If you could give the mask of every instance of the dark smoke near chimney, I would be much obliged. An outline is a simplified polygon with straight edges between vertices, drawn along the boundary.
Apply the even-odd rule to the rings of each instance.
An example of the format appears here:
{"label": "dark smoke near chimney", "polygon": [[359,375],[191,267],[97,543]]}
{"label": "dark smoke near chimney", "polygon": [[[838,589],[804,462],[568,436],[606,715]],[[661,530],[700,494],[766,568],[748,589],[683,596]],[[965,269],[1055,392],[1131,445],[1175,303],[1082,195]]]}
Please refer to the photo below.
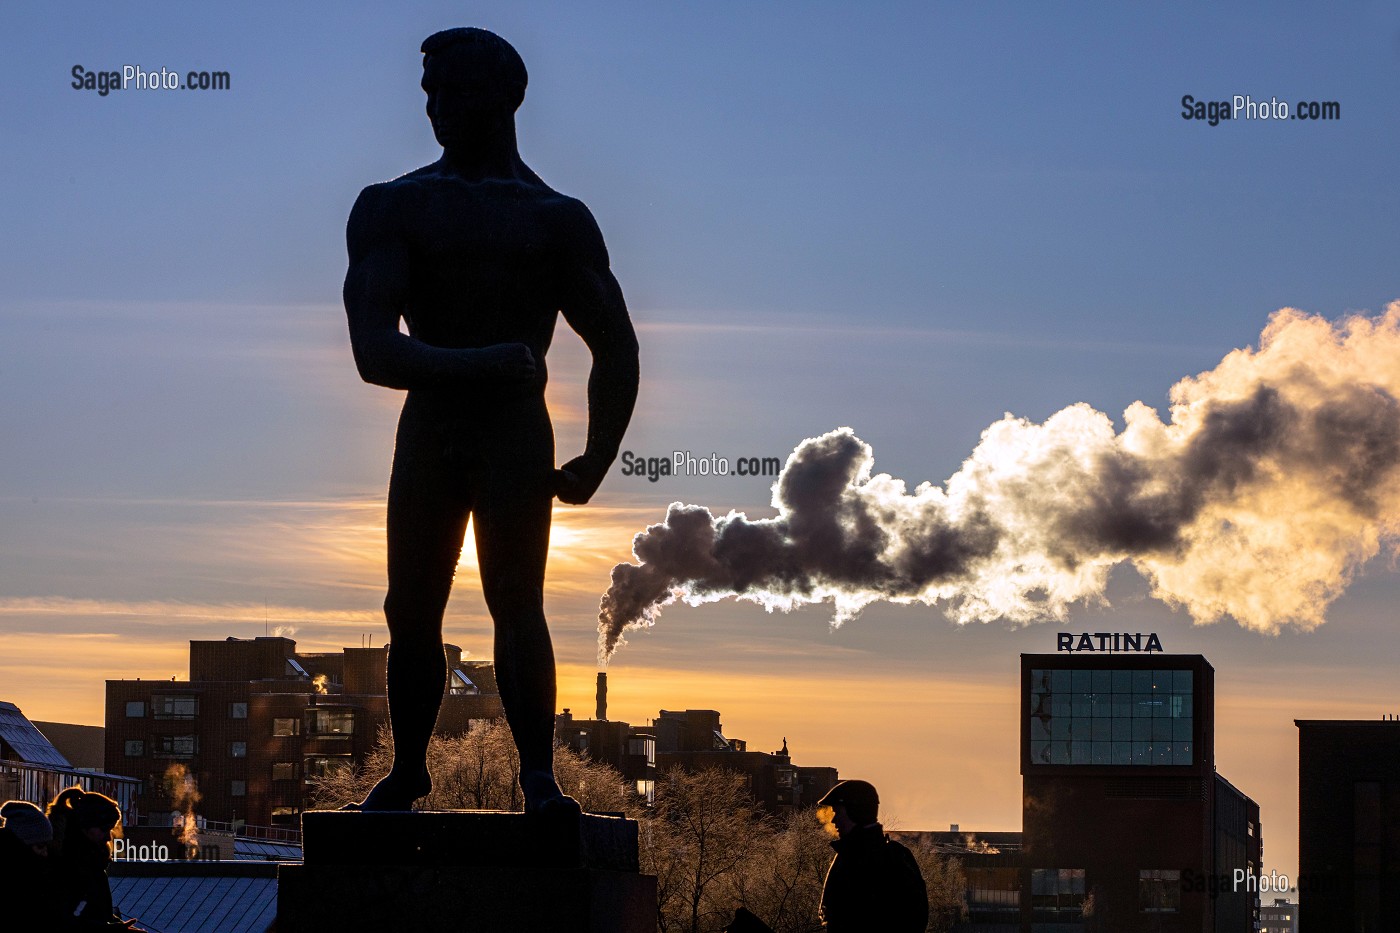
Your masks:
{"label": "dark smoke near chimney", "polygon": [[774,488],[775,518],[751,520],[739,512],[717,517],[704,507],[672,503],[664,520],[634,537],[635,564],[618,564],[599,608],[600,658],[605,661],[623,641],[624,630],[654,625],[662,607],[678,599],[694,604],[735,596],[786,611],[803,604],[832,601],[837,626],[874,601],[938,604],[958,623],[1004,619],[1019,623],[1065,618],[1075,602],[1102,602],[1109,573],[1116,564],[1129,561],[1151,585],[1154,597],[1187,610],[1199,624],[1229,616],[1245,627],[1271,633],[1286,624],[1314,628],[1364,563],[1396,540],[1400,517],[1400,312],[1400,301],[1376,317],[1356,316],[1336,323],[1289,308],[1274,314],[1256,349],[1233,351],[1212,371],[1180,381],[1172,390],[1169,422],[1140,401],[1126,410],[1121,434],[1106,415],[1078,403],[1037,424],[1008,415],[987,429],[963,467],[940,487],[926,482],[909,493],[903,481],[873,472],[873,451],[847,427],[805,441],[792,453]]}

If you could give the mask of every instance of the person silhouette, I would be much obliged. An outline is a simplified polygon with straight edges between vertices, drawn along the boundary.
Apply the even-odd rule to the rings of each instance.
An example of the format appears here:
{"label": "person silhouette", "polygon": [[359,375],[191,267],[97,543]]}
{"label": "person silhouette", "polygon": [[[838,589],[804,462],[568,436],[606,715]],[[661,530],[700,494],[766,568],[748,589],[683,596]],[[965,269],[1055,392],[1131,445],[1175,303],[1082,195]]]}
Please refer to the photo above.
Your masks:
{"label": "person silhouette", "polygon": [[[554,781],[552,758],[556,685],[553,649],[543,609],[543,586],[553,498],[572,504],[588,503],[616,457],[634,406],[639,378],[637,341],[598,226],[584,203],[554,191],[520,159],[513,116],[524,96],[528,73],[515,48],[486,29],[460,28],[435,33],[423,42],[423,88],[441,159],[391,181],[368,186],[360,193],[347,223],[348,267],[343,293],[354,359],[364,381],[407,391],[398,426],[387,504],[388,588],[384,608],[389,631],[388,700],[395,755],[391,770],[357,807],[364,810],[405,810],[432,789],[425,758],[446,681],[441,623],[469,519],[474,533],[483,594],[494,623],[494,657],[503,706],[520,757],[520,781],[527,812],[580,812]],[[545,404],[546,356],[560,314],[593,355],[587,392],[588,426],[584,453],[555,469],[552,425]]]}
{"label": "person silhouette", "polygon": [[845,780],[838,783],[817,802],[818,819],[839,838],[830,843],[836,852],[825,879],[819,909],[823,928],[833,933],[880,930],[886,933],[922,933],[928,925],[929,907],[926,884],[916,860],[908,848],[886,836],[878,818],[879,795],[872,784],[859,780]]}

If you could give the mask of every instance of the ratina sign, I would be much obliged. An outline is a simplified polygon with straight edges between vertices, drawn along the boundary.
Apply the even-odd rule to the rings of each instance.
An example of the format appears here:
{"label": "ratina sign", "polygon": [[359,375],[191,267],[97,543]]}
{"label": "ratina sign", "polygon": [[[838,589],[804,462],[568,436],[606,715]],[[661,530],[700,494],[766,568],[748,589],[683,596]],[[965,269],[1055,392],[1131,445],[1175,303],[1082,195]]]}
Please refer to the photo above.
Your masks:
{"label": "ratina sign", "polygon": [[1156,633],[1083,633],[1077,635],[1070,633],[1058,633],[1057,638],[1057,652],[1162,652],[1163,648]]}

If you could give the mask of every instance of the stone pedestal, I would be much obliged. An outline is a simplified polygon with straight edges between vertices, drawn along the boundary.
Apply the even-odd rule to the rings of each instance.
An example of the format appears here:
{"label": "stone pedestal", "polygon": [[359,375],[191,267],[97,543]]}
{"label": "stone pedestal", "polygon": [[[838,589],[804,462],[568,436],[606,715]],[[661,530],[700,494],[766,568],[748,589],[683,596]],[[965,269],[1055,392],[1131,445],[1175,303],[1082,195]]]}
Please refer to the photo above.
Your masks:
{"label": "stone pedestal", "polygon": [[345,812],[315,811],[303,814],[303,864],[279,868],[277,931],[376,930],[452,931],[456,933],[523,933],[546,930],[561,933],[655,933],[655,879],[638,873],[637,824],[625,818],[587,814],[578,820],[544,820],[519,814],[488,811]]}

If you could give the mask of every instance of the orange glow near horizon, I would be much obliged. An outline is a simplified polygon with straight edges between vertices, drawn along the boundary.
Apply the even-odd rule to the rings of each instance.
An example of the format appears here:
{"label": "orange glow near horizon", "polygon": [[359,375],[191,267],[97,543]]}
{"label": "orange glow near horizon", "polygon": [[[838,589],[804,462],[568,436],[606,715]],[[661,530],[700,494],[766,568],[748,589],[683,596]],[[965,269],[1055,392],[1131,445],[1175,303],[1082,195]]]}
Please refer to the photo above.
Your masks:
{"label": "orange glow near horizon", "polygon": [[[711,669],[685,669],[620,660],[609,669],[609,718],[644,726],[663,709],[718,709],[726,736],[747,740],[750,749],[772,751],[786,739],[796,764],[836,767],[843,778],[862,777],[882,788],[882,816],[893,829],[941,829],[954,822],[973,832],[1020,829],[1019,727],[1015,686],[972,671],[965,679],[904,671],[880,673],[864,668],[833,676],[828,668],[754,673],[714,665]],[[1295,719],[1370,719],[1394,692],[1389,682],[1355,682],[1343,697],[1317,677],[1306,683],[1244,678],[1218,682],[1216,756],[1219,772],[1261,803],[1268,867],[1297,876],[1297,787],[1279,776],[1297,773]],[[103,679],[183,679],[188,675],[188,636],[223,637],[229,628],[214,625],[178,640],[161,628],[125,634],[8,633],[0,668],[1,698],[15,703],[32,719],[102,725],[104,712]],[[575,718],[593,718],[597,666],[565,662],[558,665],[558,708],[570,708]],[[355,642],[357,628],[347,625],[298,644],[304,650],[329,650]]]}
{"label": "orange glow near horizon", "polygon": [[[609,667],[610,718],[643,725],[665,709],[718,709],[727,735],[746,740],[754,750],[776,750],[786,738],[798,765],[836,767],[843,777],[862,777],[882,788],[882,813],[892,827],[941,829],[955,822],[973,831],[1014,830],[1020,828],[1020,784],[1015,685],[980,668],[963,676],[879,668],[863,650],[831,644],[787,645],[765,665],[726,642],[660,662],[641,640]],[[383,596],[383,501],[365,496],[330,502],[260,503],[217,503],[219,528],[201,526],[164,547],[216,555],[275,581],[269,603],[57,597],[0,598],[0,627],[6,650],[0,658],[0,698],[15,703],[32,719],[100,725],[104,717],[103,679],[185,679],[188,669],[188,640],[269,633],[293,636],[302,651],[331,651],[359,644],[366,633],[379,645],[387,639],[380,603]],[[1240,670],[1217,676],[1217,761],[1222,774],[1261,803],[1267,866],[1296,876],[1296,718],[1370,718],[1390,705],[1391,684],[1353,671],[1269,670],[1267,674]],[[560,656],[558,707],[592,718],[597,663],[576,653],[615,562],[628,559],[633,534],[661,516],[658,508],[622,508],[603,504],[555,510],[547,594],[556,643],[575,646]],[[490,628],[474,567],[458,576],[445,636],[477,657],[489,653]],[[310,598],[279,582],[304,577],[324,581]],[[674,633],[706,644],[697,623]]]}

